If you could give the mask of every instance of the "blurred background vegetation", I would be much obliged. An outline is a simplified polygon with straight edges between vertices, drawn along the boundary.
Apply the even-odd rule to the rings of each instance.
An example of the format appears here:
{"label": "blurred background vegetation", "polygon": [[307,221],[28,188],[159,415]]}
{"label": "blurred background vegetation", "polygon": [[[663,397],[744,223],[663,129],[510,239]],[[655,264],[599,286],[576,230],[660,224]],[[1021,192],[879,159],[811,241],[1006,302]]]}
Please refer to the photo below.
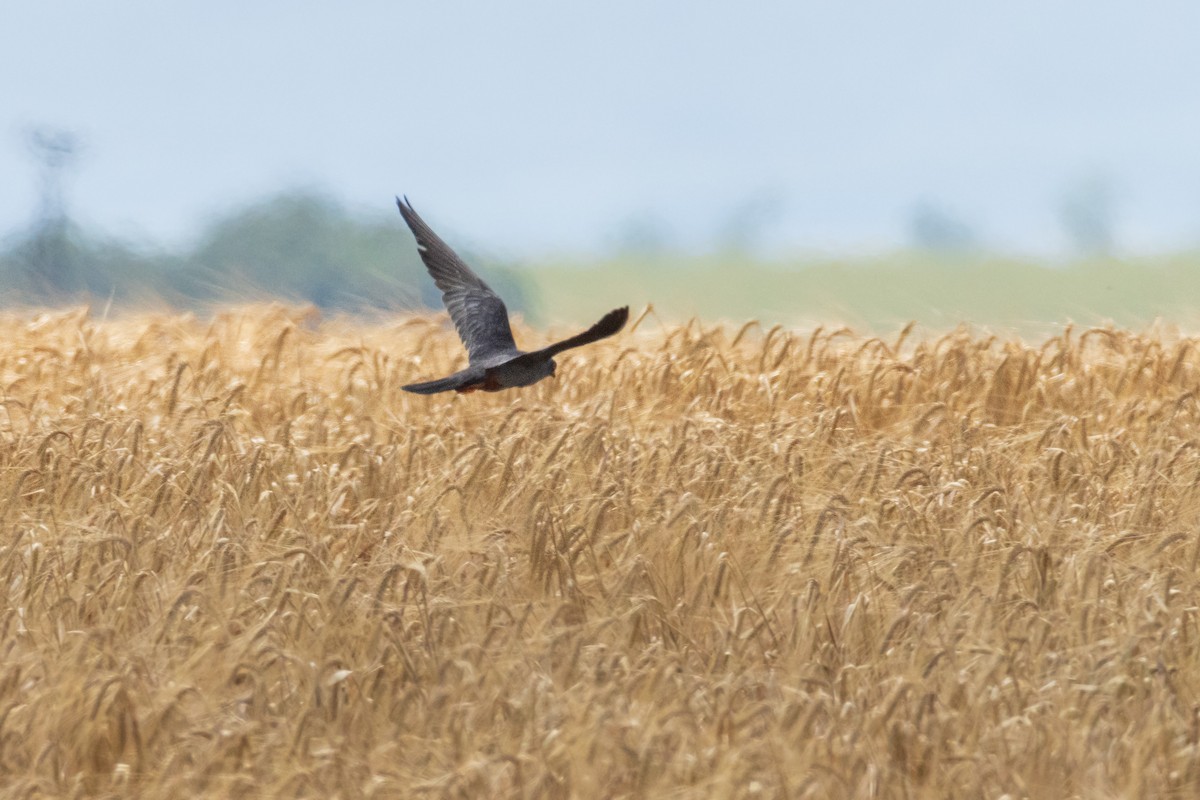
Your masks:
{"label": "blurred background vegetation", "polygon": [[[195,308],[217,303],[272,298],[315,305],[322,309],[354,312],[440,306],[440,295],[427,276],[411,240],[398,215],[356,216],[332,198],[314,191],[281,193],[229,212],[207,226],[192,247],[182,252],[171,252],[149,246],[115,240],[77,226],[65,213],[43,216],[28,230],[12,237],[0,247],[0,291],[8,304],[45,305],[86,302],[122,305],[160,303]],[[530,307],[522,279],[503,264],[488,264],[488,278],[517,311]]]}
{"label": "blurred background vegetation", "polygon": [[[676,245],[667,225],[649,215],[631,217],[618,227],[605,247],[585,256],[549,256],[517,265],[472,251],[442,221],[451,211],[422,209],[437,230],[503,295],[511,310],[536,323],[586,324],[607,308],[629,303],[636,311],[649,306],[665,322],[696,318],[792,325],[845,324],[864,332],[886,333],[914,320],[935,329],[964,323],[1037,335],[1067,323],[1145,326],[1160,318],[1192,326],[1200,292],[1200,252],[1132,257],[1118,255],[1118,215],[1109,183],[1097,176],[1073,187],[1062,198],[1057,222],[1075,255],[1057,260],[1011,256],[983,242],[968,223],[949,210],[927,202],[915,205],[909,223],[909,246],[882,254],[835,257],[821,253],[780,258],[760,251],[761,233],[778,215],[781,198],[769,192],[733,206],[702,254]],[[70,132],[39,129],[28,140],[41,168],[40,206],[27,229],[0,241],[0,291],[6,304],[45,305],[86,302],[119,307],[160,305],[199,309],[221,303],[273,299],[312,304],[323,310],[356,313],[441,309],[440,294],[425,272],[411,237],[388,199],[381,199],[379,212],[353,212],[328,194],[312,189],[285,191],[227,211],[208,224],[190,247],[178,252],[114,239],[78,226],[69,215],[62,181],[78,152],[79,142]]]}
{"label": "blurred background vegetation", "polygon": [[[693,317],[792,325],[845,324],[858,330],[885,333],[913,320],[937,329],[962,323],[1037,335],[1066,322],[1144,326],[1159,318],[1190,325],[1200,292],[1200,253],[1121,259],[1103,250],[1081,249],[1077,257],[1060,262],[1005,256],[976,245],[959,231],[945,241],[915,241],[912,247],[889,254],[840,258],[817,254],[780,259],[757,254],[747,245],[731,246],[703,255],[672,249],[642,228],[604,253],[513,264],[462,248],[452,229],[441,232],[505,299],[511,310],[536,323],[584,324],[614,305],[653,306],[658,318],[675,321]],[[49,216],[0,245],[0,291],[6,303],[41,306],[83,302],[119,307],[161,305],[198,309],[221,303],[276,298],[349,313],[441,309],[440,298],[398,213],[357,214],[320,192],[298,191],[275,195],[228,212],[208,225],[190,248],[179,253],[117,240],[81,228],[65,216]],[[922,210],[921,225],[931,224]]]}

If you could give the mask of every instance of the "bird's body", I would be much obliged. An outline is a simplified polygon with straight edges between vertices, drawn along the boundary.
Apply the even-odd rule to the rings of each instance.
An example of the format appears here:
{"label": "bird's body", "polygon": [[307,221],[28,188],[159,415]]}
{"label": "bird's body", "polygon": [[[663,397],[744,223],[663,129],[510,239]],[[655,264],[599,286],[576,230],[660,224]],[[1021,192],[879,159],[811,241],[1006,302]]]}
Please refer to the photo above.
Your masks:
{"label": "bird's body", "polygon": [[429,394],[453,389],[461,393],[476,391],[499,391],[506,388],[527,386],[555,374],[555,362],[551,359],[543,359],[533,363],[522,364],[520,356],[527,354],[514,348],[513,354],[500,354],[489,359],[487,364],[472,364],[465,369],[445,378],[427,382],[407,385],[404,389],[411,392]]}
{"label": "bird's body", "polygon": [[464,263],[429,227],[405,200],[396,198],[400,213],[416,238],[421,257],[439,289],[443,291],[443,301],[468,352],[469,363],[467,368],[444,378],[403,386],[408,391],[423,394],[431,394],[452,390],[463,393],[479,390],[492,391],[526,386],[555,375],[556,365],[553,357],[558,353],[618,333],[628,318],[628,308],[624,307],[610,312],[585,332],[542,349],[528,352],[518,349],[512,335],[506,307],[497,294]]}

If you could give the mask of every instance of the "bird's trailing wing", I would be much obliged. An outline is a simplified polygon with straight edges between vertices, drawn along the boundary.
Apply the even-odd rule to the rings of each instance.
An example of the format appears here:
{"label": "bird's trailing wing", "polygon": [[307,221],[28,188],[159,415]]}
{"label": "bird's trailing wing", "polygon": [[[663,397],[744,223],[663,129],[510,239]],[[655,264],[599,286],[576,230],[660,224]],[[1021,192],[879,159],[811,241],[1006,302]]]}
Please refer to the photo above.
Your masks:
{"label": "bird's trailing wing", "polygon": [[420,255],[435,283],[443,293],[443,301],[473,364],[487,357],[516,350],[506,307],[498,295],[462,261],[459,257],[419,216],[405,198],[396,200],[401,214],[416,239]]}
{"label": "bird's trailing wing", "polygon": [[582,346],[616,334],[623,328],[628,318],[628,307],[622,307],[609,312],[605,316],[586,331],[542,349],[524,354],[510,363],[519,363],[523,361],[535,362],[550,358],[566,350]]}

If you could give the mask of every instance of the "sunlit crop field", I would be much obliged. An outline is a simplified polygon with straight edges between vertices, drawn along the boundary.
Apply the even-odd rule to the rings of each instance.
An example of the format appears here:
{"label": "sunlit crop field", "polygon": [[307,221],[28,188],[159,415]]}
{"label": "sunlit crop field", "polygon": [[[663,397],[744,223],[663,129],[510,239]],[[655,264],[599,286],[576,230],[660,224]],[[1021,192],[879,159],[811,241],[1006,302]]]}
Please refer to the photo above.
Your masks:
{"label": "sunlit crop field", "polygon": [[[753,325],[662,327],[651,315],[617,337],[560,358],[559,377],[520,391],[420,397],[401,392],[402,383],[443,375],[463,358],[444,316],[363,322],[262,305],[194,316],[5,313],[0,319],[0,586],[0,797],[392,797],[469,798],[946,797],[1129,798],[1200,793],[1200,343],[1171,331],[1069,330],[1049,340],[1021,344],[966,331],[864,338],[843,330],[767,331]],[[547,336],[518,330],[518,339],[536,345]]]}
{"label": "sunlit crop field", "polygon": [[913,319],[946,330],[965,320],[1037,339],[1061,329],[1061,322],[1071,319],[1084,326],[1114,324],[1141,329],[1164,317],[1196,329],[1200,326],[1195,299],[1200,296],[1200,254],[1056,263],[981,254],[937,254],[915,253],[842,259],[811,257],[776,261],[733,255],[649,258],[633,256],[603,261],[537,264],[522,271],[539,316],[552,320],[591,320],[600,308],[629,304],[634,308],[652,301],[660,313],[673,319],[708,318],[759,319],[803,328],[836,321],[852,325],[859,332],[889,335]]}

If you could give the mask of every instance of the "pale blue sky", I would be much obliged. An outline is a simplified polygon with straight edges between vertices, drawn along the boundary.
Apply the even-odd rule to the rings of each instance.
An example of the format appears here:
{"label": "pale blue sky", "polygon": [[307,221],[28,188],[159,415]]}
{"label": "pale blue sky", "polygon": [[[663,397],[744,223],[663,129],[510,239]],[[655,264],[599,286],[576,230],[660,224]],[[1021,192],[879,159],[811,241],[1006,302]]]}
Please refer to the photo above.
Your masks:
{"label": "pale blue sky", "polygon": [[67,188],[72,212],[87,225],[121,236],[184,244],[212,214],[290,185],[319,185],[354,207],[392,213],[392,194],[406,193],[427,217],[473,247],[516,258],[603,246],[626,219],[644,215],[660,220],[685,247],[705,248],[734,209],[758,196],[777,197],[779,210],[763,234],[766,249],[878,250],[904,243],[910,211],[921,200],[952,210],[998,246],[1052,253],[1064,247],[1056,210],[1064,190],[1093,174],[1109,177],[1118,198],[1118,238],[1124,250],[1169,249],[1200,243],[1200,2],[932,2],[926,0],[807,3],[562,2],[182,2],[6,2],[0,16],[0,235],[20,229],[35,211],[38,181],[22,136],[31,124],[73,129],[86,141],[86,153]]}

